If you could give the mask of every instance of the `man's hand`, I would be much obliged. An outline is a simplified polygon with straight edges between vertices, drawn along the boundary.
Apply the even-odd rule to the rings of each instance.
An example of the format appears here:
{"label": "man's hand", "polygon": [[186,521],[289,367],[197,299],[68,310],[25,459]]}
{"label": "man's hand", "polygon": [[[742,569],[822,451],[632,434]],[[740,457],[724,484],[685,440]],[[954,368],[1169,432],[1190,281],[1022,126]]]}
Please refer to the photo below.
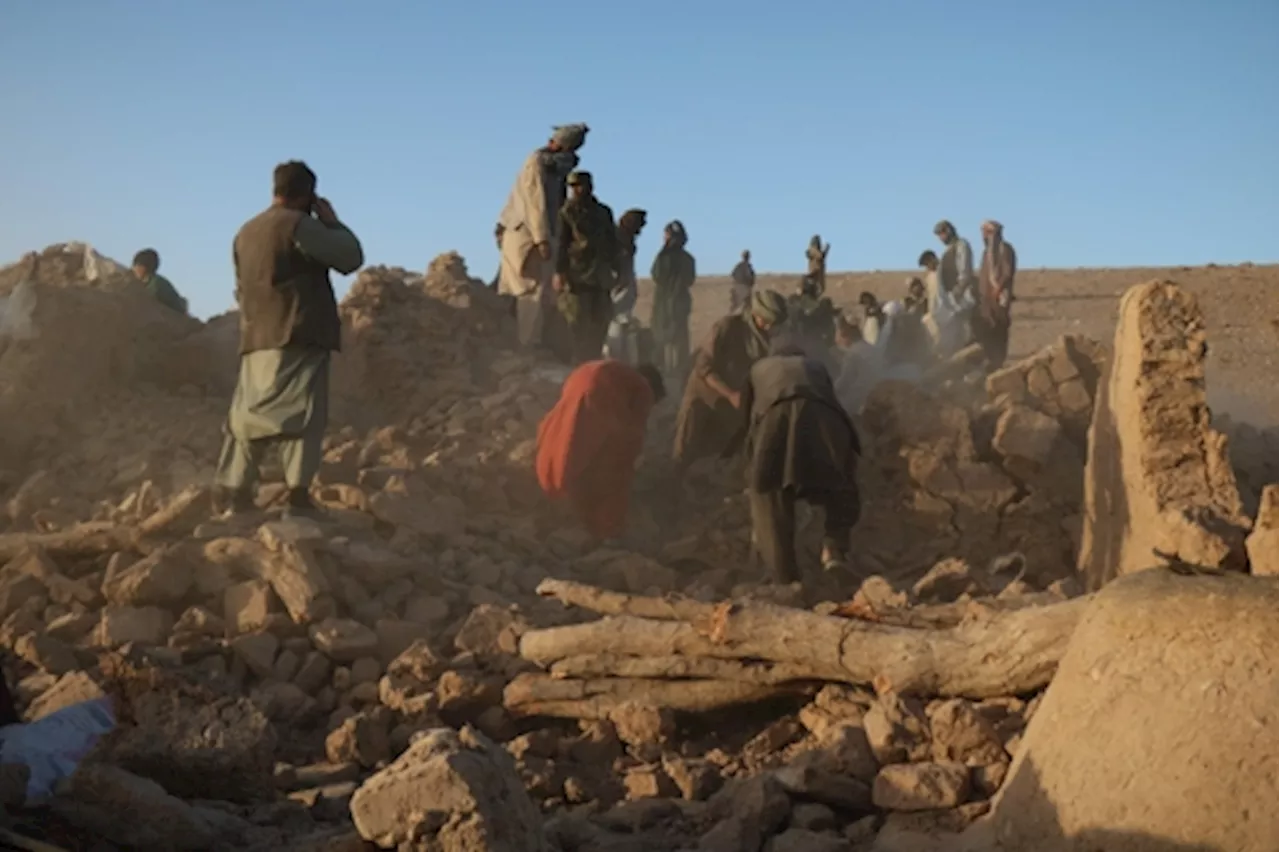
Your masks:
{"label": "man's hand", "polygon": [[559,274],[554,274],[552,277],[551,282],[554,292],[559,293],[563,292],[564,288],[564,282],[563,277]]}
{"label": "man's hand", "polygon": [[332,206],[327,199],[320,197],[316,197],[313,203],[313,210],[318,220],[327,226],[331,226],[338,223],[338,219]]}
{"label": "man's hand", "polygon": [[547,260],[551,258],[551,252],[549,243],[545,242],[537,243],[535,247],[539,255],[543,260]]}
{"label": "man's hand", "polygon": [[736,409],[741,408],[742,400],[742,396],[740,392],[732,391],[728,394],[727,398],[731,405]]}

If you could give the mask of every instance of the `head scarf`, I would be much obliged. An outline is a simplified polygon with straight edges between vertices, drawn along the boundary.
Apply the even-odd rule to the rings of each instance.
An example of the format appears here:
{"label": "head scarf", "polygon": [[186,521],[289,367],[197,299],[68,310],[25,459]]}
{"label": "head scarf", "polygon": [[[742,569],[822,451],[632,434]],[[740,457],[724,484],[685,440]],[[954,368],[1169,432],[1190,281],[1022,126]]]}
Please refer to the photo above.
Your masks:
{"label": "head scarf", "polygon": [[941,237],[945,234],[950,238],[956,234],[955,228],[949,221],[944,219],[935,224],[933,232],[936,235]]}
{"label": "head scarf", "polygon": [[585,138],[590,128],[584,123],[554,126],[550,139],[565,151],[577,151],[585,142]]}
{"label": "head scarf", "polygon": [[771,290],[758,290],[753,293],[749,309],[751,315],[763,322],[772,325],[778,325],[787,320],[787,309],[786,300],[779,294]]}
{"label": "head scarf", "polygon": [[665,226],[664,233],[669,235],[668,245],[673,247],[682,248],[687,244],[688,236],[683,224],[678,220],[673,220]]}

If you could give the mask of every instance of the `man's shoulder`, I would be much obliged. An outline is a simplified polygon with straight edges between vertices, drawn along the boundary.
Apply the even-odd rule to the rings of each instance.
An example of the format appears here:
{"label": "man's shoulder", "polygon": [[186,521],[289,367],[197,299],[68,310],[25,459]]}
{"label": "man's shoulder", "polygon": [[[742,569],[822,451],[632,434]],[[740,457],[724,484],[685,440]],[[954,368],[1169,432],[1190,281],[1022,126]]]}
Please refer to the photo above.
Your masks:
{"label": "man's shoulder", "polygon": [[237,242],[242,235],[252,235],[270,228],[285,226],[292,222],[295,227],[304,217],[303,212],[283,207],[272,205],[244,222],[237,232]]}

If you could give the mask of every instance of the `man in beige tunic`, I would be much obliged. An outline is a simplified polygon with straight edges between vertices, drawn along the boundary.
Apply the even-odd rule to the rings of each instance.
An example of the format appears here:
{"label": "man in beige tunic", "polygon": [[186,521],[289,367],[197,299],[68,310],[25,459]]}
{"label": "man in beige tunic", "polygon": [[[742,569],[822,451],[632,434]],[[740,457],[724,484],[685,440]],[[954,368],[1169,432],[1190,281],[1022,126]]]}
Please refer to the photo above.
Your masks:
{"label": "man in beige tunic", "polygon": [[327,426],[330,354],[340,350],[340,319],[329,270],[350,274],[363,263],[362,247],[354,234],[339,220],[328,201],[315,195],[316,175],[304,162],[292,161],[278,165],[274,172],[272,205],[240,227],[233,244],[237,301],[240,311],[241,355],[239,376],[225,428],[225,438],[215,478],[215,509],[232,512],[251,509],[262,456],[270,446],[279,447],[288,489],[287,514],[308,514],[316,511],[308,491],[321,462],[324,431]]}
{"label": "man in beige tunic", "polygon": [[522,345],[542,345],[556,350],[563,349],[564,340],[557,340],[554,331],[558,314],[553,293],[550,286],[558,244],[558,215],[566,197],[568,176],[580,162],[577,153],[590,129],[584,123],[556,127],[547,145],[531,153],[524,163],[499,218],[501,265],[498,287],[500,293],[515,297],[518,339]]}

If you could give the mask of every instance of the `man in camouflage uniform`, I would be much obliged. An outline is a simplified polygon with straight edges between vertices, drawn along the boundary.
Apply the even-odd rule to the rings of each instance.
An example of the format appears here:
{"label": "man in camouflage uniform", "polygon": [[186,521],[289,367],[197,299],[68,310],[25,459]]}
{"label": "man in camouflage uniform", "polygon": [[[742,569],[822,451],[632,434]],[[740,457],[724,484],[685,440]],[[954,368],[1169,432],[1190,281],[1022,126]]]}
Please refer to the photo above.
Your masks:
{"label": "man in camouflage uniform", "polygon": [[594,197],[592,176],[584,171],[574,171],[567,180],[572,195],[559,212],[559,239],[553,285],[558,295],[558,306],[571,331],[574,364],[600,359],[613,312],[612,293],[615,286],[620,253],[617,231],[611,209]]}

